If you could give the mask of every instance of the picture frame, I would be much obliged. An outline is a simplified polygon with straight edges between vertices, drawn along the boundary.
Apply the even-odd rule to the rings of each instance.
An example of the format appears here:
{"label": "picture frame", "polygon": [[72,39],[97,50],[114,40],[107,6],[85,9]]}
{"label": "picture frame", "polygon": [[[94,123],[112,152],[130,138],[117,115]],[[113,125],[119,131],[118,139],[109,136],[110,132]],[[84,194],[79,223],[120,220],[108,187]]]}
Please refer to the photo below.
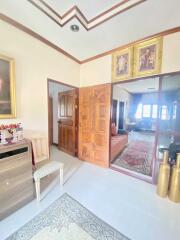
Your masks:
{"label": "picture frame", "polygon": [[112,82],[115,82],[128,79],[132,77],[133,75],[133,47],[127,47],[129,48],[122,49],[117,51],[112,54]]}
{"label": "picture frame", "polygon": [[0,119],[16,118],[16,107],[15,88],[15,71],[14,73],[15,68],[15,64],[14,59],[8,57],[0,54]]}
{"label": "picture frame", "polygon": [[162,57],[162,47],[163,41],[162,37],[157,37],[159,38],[155,38],[136,44],[134,47],[134,65],[133,76],[136,77],[151,75],[157,74],[160,73],[161,69]]}

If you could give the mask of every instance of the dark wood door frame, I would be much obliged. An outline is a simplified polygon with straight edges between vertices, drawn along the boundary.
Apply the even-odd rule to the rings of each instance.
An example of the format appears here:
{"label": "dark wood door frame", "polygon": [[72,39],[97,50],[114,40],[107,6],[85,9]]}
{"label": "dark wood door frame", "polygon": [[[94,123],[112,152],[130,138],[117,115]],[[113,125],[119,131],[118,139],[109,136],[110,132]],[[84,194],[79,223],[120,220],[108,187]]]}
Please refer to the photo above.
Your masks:
{"label": "dark wood door frame", "polygon": [[[67,84],[66,83],[55,80],[48,78],[47,79],[47,101],[49,97],[49,83],[55,83],[61,85],[62,85],[73,88],[77,90],[77,99],[79,99],[79,88],[75,86]],[[78,132],[79,120],[79,103],[77,104],[76,113],[77,128],[76,133],[76,144],[78,148],[78,137],[79,133],[78,135],[79,130]],[[48,144],[50,139],[49,124],[49,103],[48,105]],[[77,156],[75,157],[78,157],[78,153],[77,151]],[[50,152],[50,147],[49,150]]]}
{"label": "dark wood door frame", "polygon": [[112,104],[113,108],[112,117],[112,122],[115,123],[116,127],[118,125],[117,120],[117,112],[118,104],[118,100],[114,99],[113,98],[113,103]]}
{"label": "dark wood door frame", "polygon": [[118,113],[119,117],[118,115],[119,119],[118,124],[118,129],[124,129],[124,112],[125,102],[120,101],[118,102],[119,106],[119,115]]}
{"label": "dark wood door frame", "polygon": [[53,143],[53,98],[49,96],[48,101],[48,124],[49,140],[49,145],[52,145]]}
{"label": "dark wood door frame", "polygon": [[[132,177],[137,178],[141,180],[145,181],[152,184],[155,184],[155,172],[156,154],[156,150],[158,142],[159,132],[159,119],[157,119],[157,128],[155,136],[155,141],[153,155],[153,162],[152,169],[153,173],[152,176],[152,180],[147,179],[145,176],[137,176],[136,174],[128,172],[129,171],[119,169],[111,166],[110,160],[111,158],[111,126],[112,118],[112,114],[113,90],[113,86],[117,84],[127,83],[129,82],[133,82],[146,79],[151,78],[159,77],[159,82],[158,101],[158,105],[160,100],[160,96],[162,85],[162,81],[163,77],[168,76],[173,76],[179,74],[180,74],[180,71],[176,71],[174,72],[166,73],[153,75],[144,77],[132,78],[124,81],[120,81],[111,83],[111,108],[110,123],[110,127],[109,131],[110,131],[109,137],[110,135],[109,144],[109,164],[110,168],[116,171],[123,173]],[[162,131],[161,134],[163,134]]]}

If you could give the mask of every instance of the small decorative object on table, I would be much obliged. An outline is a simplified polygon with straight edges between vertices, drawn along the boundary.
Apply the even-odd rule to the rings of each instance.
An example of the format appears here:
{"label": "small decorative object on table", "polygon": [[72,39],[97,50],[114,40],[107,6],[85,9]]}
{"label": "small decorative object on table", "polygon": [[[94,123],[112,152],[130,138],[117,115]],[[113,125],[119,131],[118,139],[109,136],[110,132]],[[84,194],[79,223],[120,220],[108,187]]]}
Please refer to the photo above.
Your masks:
{"label": "small decorative object on table", "polygon": [[12,142],[14,143],[18,141],[17,134],[17,129],[15,128],[13,129],[12,130],[12,135],[13,137]]}
{"label": "small decorative object on table", "polygon": [[6,140],[6,130],[4,129],[0,129],[0,145],[7,144],[8,142]]}
{"label": "small decorative object on table", "polygon": [[10,143],[14,143],[18,141],[23,140],[23,128],[21,127],[21,123],[16,124],[2,125],[0,125],[0,144],[2,145]]}
{"label": "small decorative object on table", "polygon": [[19,141],[20,141],[24,139],[23,135],[23,131],[22,124],[20,123],[18,124],[17,135]]}
{"label": "small decorative object on table", "polygon": [[167,196],[168,192],[169,183],[170,173],[170,165],[168,164],[169,156],[169,152],[168,150],[164,150],[163,155],[163,161],[160,165],[158,180],[157,189],[157,194],[161,197],[165,198]]}

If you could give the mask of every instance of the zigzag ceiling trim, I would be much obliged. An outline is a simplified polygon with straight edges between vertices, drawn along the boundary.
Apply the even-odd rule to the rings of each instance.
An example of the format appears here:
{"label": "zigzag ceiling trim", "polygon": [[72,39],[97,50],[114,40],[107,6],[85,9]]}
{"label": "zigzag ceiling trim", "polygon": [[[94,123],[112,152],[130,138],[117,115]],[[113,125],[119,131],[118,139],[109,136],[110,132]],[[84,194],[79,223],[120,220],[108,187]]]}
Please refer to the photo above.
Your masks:
{"label": "zigzag ceiling trim", "polygon": [[167,35],[175,33],[180,32],[180,26],[163,31],[140,39],[135,41],[128,44],[123,45],[112,49],[102,53],[86,59],[82,60],[76,58],[61,48],[51,42],[37,33],[30,29],[13,19],[1,13],[0,14],[0,20],[1,20],[9,24],[26,33],[42,42],[52,48],[71,59],[76,62],[80,64],[83,64],[94,60],[111,54],[116,51],[121,49],[126,48],[133,45],[143,41],[146,40],[151,39],[156,37],[160,37],[167,36]]}
{"label": "zigzag ceiling trim", "polygon": [[89,20],[88,20],[77,6],[74,6],[70,9],[64,14],[62,16],[58,13],[48,4],[43,0],[26,0],[32,4],[47,16],[50,18],[55,22],[61,27],[65,26],[68,22],[74,18],[76,18],[84,28],[88,31],[94,28],[115,16],[137,5],[146,1],[148,0],[125,0],[121,1],[117,4],[100,14],[93,18]]}

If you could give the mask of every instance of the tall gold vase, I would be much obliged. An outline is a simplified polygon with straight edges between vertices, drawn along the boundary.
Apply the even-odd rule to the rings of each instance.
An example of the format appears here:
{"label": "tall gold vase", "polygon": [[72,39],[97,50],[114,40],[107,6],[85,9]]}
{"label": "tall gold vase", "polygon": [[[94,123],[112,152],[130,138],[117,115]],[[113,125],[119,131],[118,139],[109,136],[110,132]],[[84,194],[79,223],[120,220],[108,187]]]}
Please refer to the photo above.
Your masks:
{"label": "tall gold vase", "polygon": [[158,195],[163,198],[165,198],[166,197],[168,193],[168,189],[170,176],[170,167],[168,163],[169,155],[169,153],[166,149],[163,153],[163,162],[160,164],[159,173],[157,187],[157,195]]}
{"label": "tall gold vase", "polygon": [[180,153],[177,154],[177,159],[176,164],[173,168],[172,173],[170,187],[169,195],[169,199],[174,202],[180,202]]}

